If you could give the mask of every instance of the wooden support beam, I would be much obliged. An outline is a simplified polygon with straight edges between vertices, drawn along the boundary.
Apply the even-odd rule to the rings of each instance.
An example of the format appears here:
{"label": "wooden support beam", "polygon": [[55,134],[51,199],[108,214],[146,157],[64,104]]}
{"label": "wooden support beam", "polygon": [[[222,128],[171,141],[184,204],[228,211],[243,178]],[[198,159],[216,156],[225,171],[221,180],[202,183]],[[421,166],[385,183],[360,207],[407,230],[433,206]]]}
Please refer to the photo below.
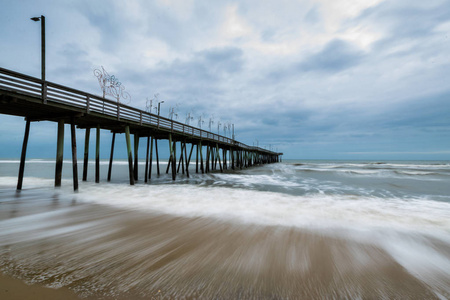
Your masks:
{"label": "wooden support beam", "polygon": [[138,158],[139,140],[139,134],[135,133],[134,136],[134,176],[136,182],[138,179]]}
{"label": "wooden support beam", "polygon": [[[179,173],[179,171],[184,159],[183,160],[184,156],[183,158],[184,147],[183,142],[179,143],[181,144],[181,152],[179,161],[177,169],[177,173]],[[183,168],[182,169],[184,175],[184,163],[183,165]]]}
{"label": "wooden support beam", "polygon": [[112,168],[113,158],[115,143],[115,138],[116,134],[114,131],[113,133],[111,147],[110,157],[109,164],[107,179],[108,182],[112,181],[111,180]]}
{"label": "wooden support beam", "polygon": [[201,141],[199,142],[200,150],[200,154],[201,162],[201,166],[200,164],[202,174],[204,173],[204,169],[203,158],[203,154]]}
{"label": "wooden support beam", "polygon": [[99,156],[100,148],[100,127],[101,126],[97,125],[96,132],[96,147],[95,166],[95,182],[98,183],[99,183],[100,179],[100,160]]}
{"label": "wooden support beam", "polygon": [[243,167],[243,151],[241,151],[243,150],[239,151],[239,164],[241,170]]}
{"label": "wooden support beam", "polygon": [[146,158],[145,171],[144,180],[146,184],[148,181],[148,176],[149,162],[150,140],[150,136],[148,136],[147,139],[147,145]]}
{"label": "wooden support beam", "polygon": [[74,191],[78,191],[78,177],[77,158],[76,138],[75,122],[73,116],[71,119],[71,137],[72,155],[73,175],[73,185]]}
{"label": "wooden support beam", "polygon": [[[185,145],[184,149],[185,153],[186,171],[186,174],[189,179],[189,172],[188,168],[190,159],[190,155],[188,159],[187,152],[187,146],[185,141]],[[190,154],[192,154],[193,145],[192,144]]]}
{"label": "wooden support beam", "polygon": [[226,170],[227,168],[227,151],[224,147],[222,150],[223,158],[223,169]]}
{"label": "wooden support beam", "polygon": [[151,137],[150,153],[149,170],[148,179],[151,179],[152,169],[153,153],[153,137]]}
{"label": "wooden support beam", "polygon": [[159,177],[160,173],[159,157],[158,149],[157,140],[157,139],[155,139],[155,148],[157,163],[157,174]]}
{"label": "wooden support beam", "polygon": [[232,170],[235,170],[235,165],[234,152],[236,151],[232,150],[231,151],[231,166]]}
{"label": "wooden support beam", "polygon": [[[182,168],[182,174],[186,173],[185,172],[185,167],[184,163],[187,159],[185,152],[186,152],[186,143],[181,142],[182,147],[181,148],[181,157],[180,161]],[[184,154],[183,152],[184,150]]]}
{"label": "wooden support beam", "polygon": [[187,177],[189,177],[189,170],[188,170],[191,158],[193,152],[194,144],[191,144],[191,148],[190,152],[189,157],[186,161],[186,169]]}
{"label": "wooden support beam", "polygon": [[209,171],[209,164],[210,152],[210,148],[208,144],[206,147],[206,154],[205,169],[205,173],[208,173]]}
{"label": "wooden support beam", "polygon": [[[169,134],[169,146],[170,154],[168,166],[169,168],[169,163],[172,167],[172,179],[175,180],[176,178],[176,143],[174,140],[172,143],[172,134]],[[168,167],[167,171],[168,173],[168,169],[169,169]]]}
{"label": "wooden support beam", "polygon": [[83,175],[82,179],[83,181],[87,181],[88,164],[89,152],[89,148],[90,132],[90,128],[86,128],[85,137],[85,147],[84,152],[83,171]]}
{"label": "wooden support beam", "polygon": [[126,140],[127,150],[128,156],[129,174],[130,185],[134,185],[134,179],[133,162],[131,145],[130,132],[128,124],[125,128]]}
{"label": "wooden support beam", "polygon": [[51,113],[53,114],[48,114],[43,116],[31,118],[30,119],[31,122],[50,121],[58,122],[58,121],[62,119],[66,120],[70,120],[72,117],[79,118],[83,117],[86,114],[82,113],[75,113],[67,114],[55,113]]}
{"label": "wooden support beam", "polygon": [[22,148],[20,164],[19,168],[18,181],[17,186],[17,190],[21,190],[23,181],[24,171],[26,156],[27,147],[29,135],[30,127],[30,120],[28,119],[27,118],[26,123],[25,130]]}
{"label": "wooden support beam", "polygon": [[[172,163],[172,159],[169,155],[169,158],[166,170],[166,174],[168,174],[170,168]],[[171,144],[172,144],[169,140],[169,146],[171,155],[170,153],[171,156],[172,153],[172,151],[171,148],[172,150],[171,146],[172,148]]]}
{"label": "wooden support beam", "polygon": [[222,171],[223,173],[223,168],[221,162],[219,148],[218,144],[216,144],[216,161],[218,160],[221,173]]}
{"label": "wooden support beam", "polygon": [[173,144],[173,156],[172,161],[173,159],[172,166],[172,179],[175,180],[176,178],[176,142],[174,139]]}
{"label": "wooden support beam", "polygon": [[197,143],[196,148],[196,173],[198,173],[199,156],[199,147]]}
{"label": "wooden support beam", "polygon": [[215,170],[216,168],[217,159],[215,154],[215,150],[213,146],[211,146],[211,152],[210,150],[211,158],[211,170]]}
{"label": "wooden support beam", "polygon": [[55,187],[60,187],[61,185],[62,169],[63,164],[64,132],[64,120],[59,120],[58,123],[57,144],[56,164],[55,171]]}
{"label": "wooden support beam", "polygon": [[214,151],[214,169],[217,170],[218,155],[217,151],[218,153],[218,144],[216,144],[217,150],[216,149],[212,150]]}
{"label": "wooden support beam", "polygon": [[170,133],[169,135],[169,158],[167,167],[166,172],[167,175],[168,173],[168,172],[172,162],[173,153],[172,142],[172,138]]}

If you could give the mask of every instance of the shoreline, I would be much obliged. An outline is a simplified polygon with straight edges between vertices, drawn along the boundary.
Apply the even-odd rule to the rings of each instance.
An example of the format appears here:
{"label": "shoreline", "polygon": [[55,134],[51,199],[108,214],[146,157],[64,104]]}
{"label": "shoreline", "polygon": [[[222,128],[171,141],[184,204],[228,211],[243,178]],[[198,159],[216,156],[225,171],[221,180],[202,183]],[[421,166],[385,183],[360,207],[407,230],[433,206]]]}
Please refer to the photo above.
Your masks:
{"label": "shoreline", "polygon": [[35,284],[31,285],[26,284],[25,282],[19,279],[8,276],[0,272],[0,298],[4,300],[57,300],[61,299],[74,300],[80,299],[74,292],[66,288],[54,289]]}
{"label": "shoreline", "polygon": [[[75,203],[65,200],[53,200],[28,199],[12,205],[0,201],[5,209],[0,220],[7,231],[0,233],[0,266],[2,271],[1,284],[23,293],[21,299],[53,299],[71,297],[89,299],[142,299],[160,297],[167,299],[256,298],[260,299],[283,298],[318,298],[331,296],[341,298],[370,298],[389,297],[438,299],[436,292],[446,295],[445,284],[449,283],[445,276],[437,278],[437,286],[431,286],[413,276],[384,250],[374,245],[288,227],[239,224],[207,218],[189,218],[127,210],[95,204]],[[63,287],[55,290],[41,286]],[[439,289],[439,284],[444,284],[443,289]],[[33,283],[29,287],[24,282]]]}

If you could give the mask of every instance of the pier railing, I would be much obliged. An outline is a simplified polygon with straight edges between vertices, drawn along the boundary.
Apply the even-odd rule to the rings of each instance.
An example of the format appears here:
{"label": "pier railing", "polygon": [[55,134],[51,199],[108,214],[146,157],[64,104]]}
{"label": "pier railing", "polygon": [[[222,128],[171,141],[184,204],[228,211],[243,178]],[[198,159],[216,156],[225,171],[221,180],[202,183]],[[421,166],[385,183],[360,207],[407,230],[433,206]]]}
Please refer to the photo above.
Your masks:
{"label": "pier railing", "polygon": [[218,142],[243,149],[275,154],[277,153],[257,147],[252,147],[234,140],[230,138],[217,134],[151,113],[114,101],[95,95],[75,89],[27,75],[3,68],[0,68],[0,89],[42,99],[42,104],[62,104],[83,111],[87,114],[94,113],[115,118],[120,121],[139,123],[139,125],[160,129],[166,131],[196,138]]}

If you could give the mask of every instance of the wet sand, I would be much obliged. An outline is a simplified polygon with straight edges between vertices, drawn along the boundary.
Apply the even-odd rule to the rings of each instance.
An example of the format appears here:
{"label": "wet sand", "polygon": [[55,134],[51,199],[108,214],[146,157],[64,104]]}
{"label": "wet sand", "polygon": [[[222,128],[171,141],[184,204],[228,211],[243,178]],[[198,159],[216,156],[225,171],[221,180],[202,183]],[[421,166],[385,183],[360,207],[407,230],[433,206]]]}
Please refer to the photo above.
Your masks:
{"label": "wet sand", "polygon": [[[417,279],[392,258],[386,251],[370,243],[363,243],[318,232],[275,226],[264,226],[203,218],[187,218],[128,210],[121,210],[110,207],[56,199],[44,200],[22,198],[1,202],[0,225],[0,269],[4,276],[0,277],[1,299],[71,299],[78,297],[92,299],[294,299],[362,298],[438,299],[438,295],[449,297],[446,289],[450,284],[450,279],[435,274],[432,285]],[[450,249],[440,249],[449,255]]]}
{"label": "wet sand", "polygon": [[22,280],[12,278],[0,274],[0,299],[7,300],[58,300],[62,299],[71,300],[80,299],[75,293],[65,288],[54,289],[48,288],[38,285],[29,285],[25,284]]}

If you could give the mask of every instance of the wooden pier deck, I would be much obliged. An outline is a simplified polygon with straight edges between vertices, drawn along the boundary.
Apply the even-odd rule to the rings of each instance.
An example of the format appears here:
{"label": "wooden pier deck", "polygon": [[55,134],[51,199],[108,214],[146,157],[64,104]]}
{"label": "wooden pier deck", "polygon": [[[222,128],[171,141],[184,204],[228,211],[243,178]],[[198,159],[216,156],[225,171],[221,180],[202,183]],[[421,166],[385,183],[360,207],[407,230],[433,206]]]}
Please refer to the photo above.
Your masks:
{"label": "wooden pier deck", "polygon": [[[242,168],[260,164],[279,162],[282,154],[257,147],[248,146],[233,139],[156,115],[133,107],[72,88],[46,81],[7,69],[0,68],[0,113],[25,117],[26,124],[20,164],[17,189],[21,190],[23,178],[30,123],[36,121],[53,121],[58,123],[58,134],[55,179],[55,186],[61,186],[61,179],[63,156],[64,124],[71,124],[73,172],[74,191],[78,189],[76,134],[75,126],[86,129],[85,138],[85,148],[82,179],[86,181],[90,131],[92,127],[96,129],[96,162],[95,181],[99,183],[99,155],[100,133],[101,129],[109,130],[113,134],[108,175],[108,182],[111,178],[111,172],[113,160],[115,138],[116,134],[125,133],[128,155],[130,184],[134,184],[137,179],[138,155],[139,138],[147,138],[147,148],[145,178],[146,183],[151,177],[154,143],[157,163],[157,173],[160,174],[158,149],[157,140],[169,140],[170,155],[166,172],[171,172],[174,181],[182,166],[182,172],[189,176],[189,166],[194,147],[196,147],[196,172],[206,173],[217,169],[217,164],[221,171],[228,168]],[[134,164],[131,140],[130,135],[134,135]],[[177,148],[180,150],[177,169]],[[206,158],[202,156],[206,146]],[[186,150],[190,144],[190,151]]]}

